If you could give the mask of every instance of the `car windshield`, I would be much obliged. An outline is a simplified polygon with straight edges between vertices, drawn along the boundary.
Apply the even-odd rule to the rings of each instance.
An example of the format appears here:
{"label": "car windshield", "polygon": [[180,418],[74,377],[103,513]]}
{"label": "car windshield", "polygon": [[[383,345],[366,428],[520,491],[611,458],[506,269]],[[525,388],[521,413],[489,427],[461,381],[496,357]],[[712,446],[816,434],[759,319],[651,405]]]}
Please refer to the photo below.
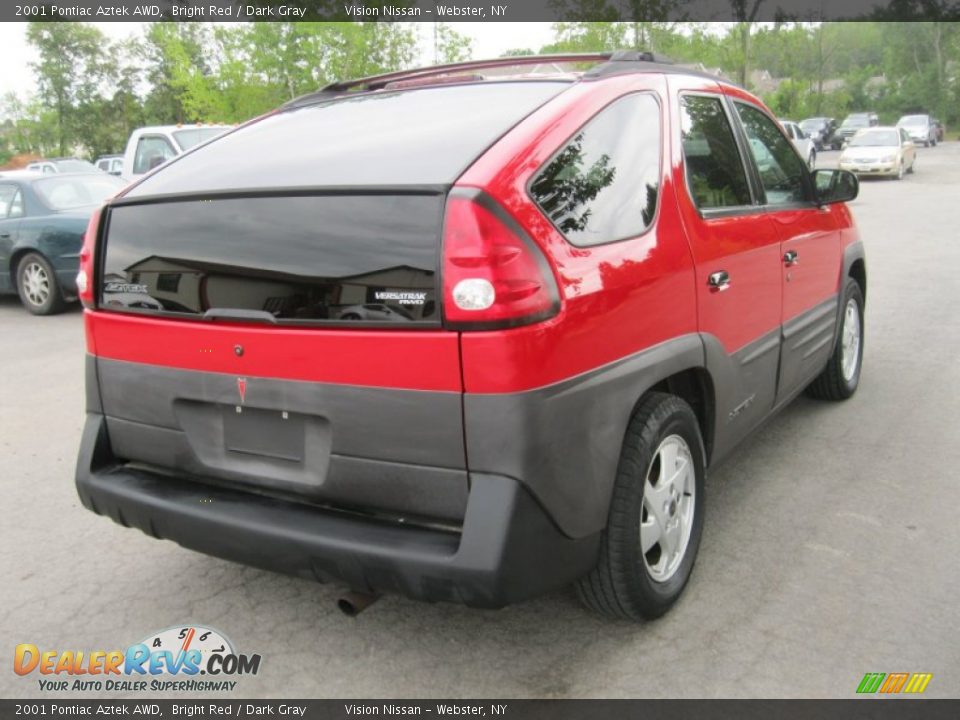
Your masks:
{"label": "car windshield", "polygon": [[843,127],[852,127],[856,128],[861,127],[869,127],[869,119],[865,116],[850,116],[843,121]]}
{"label": "car windshield", "polygon": [[927,117],[922,115],[918,116],[906,116],[900,119],[898,123],[899,126],[922,126],[927,124]]}
{"label": "car windshield", "polygon": [[64,160],[56,161],[56,164],[59,171],[64,173],[85,172],[94,172],[98,169],[94,165],[86,161],[80,160],[74,160]]}
{"label": "car windshield", "polygon": [[896,131],[890,130],[889,131],[869,132],[862,133],[853,138],[850,143],[850,147],[886,147],[891,146],[895,147],[899,145],[899,136]]}
{"label": "car windshield", "polygon": [[98,204],[115,194],[125,186],[125,182],[113,176],[101,173],[91,175],[77,176],[51,177],[38,180],[34,183],[34,188],[38,194],[49,207],[57,211]]}
{"label": "car windshield", "polygon": [[801,128],[806,132],[819,129],[824,123],[822,119],[809,119],[803,121],[799,124]]}
{"label": "car windshield", "polygon": [[219,127],[191,128],[179,130],[173,132],[174,137],[182,150],[187,150],[201,143],[211,139],[227,131],[230,127],[221,126]]}

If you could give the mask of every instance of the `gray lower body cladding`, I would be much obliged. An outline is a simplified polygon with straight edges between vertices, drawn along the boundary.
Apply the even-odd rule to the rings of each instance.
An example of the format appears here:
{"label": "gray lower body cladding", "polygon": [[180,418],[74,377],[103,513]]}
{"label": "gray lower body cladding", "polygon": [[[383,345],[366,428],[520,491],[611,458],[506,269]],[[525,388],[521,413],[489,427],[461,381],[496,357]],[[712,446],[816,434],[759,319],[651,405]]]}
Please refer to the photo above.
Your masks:
{"label": "gray lower body cladding", "polygon": [[[703,365],[703,345],[698,335],[688,335],[558,384],[527,392],[487,395],[395,390],[249,378],[241,400],[236,376],[178,370],[95,358],[88,358],[88,418],[77,470],[77,488],[85,506],[124,524],[212,555],[323,580],[337,578],[360,590],[401,592],[413,597],[496,607],[565,585],[588,571],[596,561],[626,427],[638,397],[651,386],[674,372]],[[246,416],[253,425],[237,429],[233,423]]]}
{"label": "gray lower body cladding", "polygon": [[366,518],[232,488],[164,475],[117,462],[110,447],[106,421],[101,414],[89,413],[84,431],[76,478],[78,493],[84,506],[125,526],[138,528],[152,537],[175,540],[179,545],[218,557],[315,580],[341,582],[354,589],[373,593],[396,592],[421,600],[461,602],[476,607],[500,607],[567,585],[595,565],[599,550],[600,534],[574,540],[562,534],[533,497],[515,480],[497,475],[473,474],[461,530],[457,533]]}

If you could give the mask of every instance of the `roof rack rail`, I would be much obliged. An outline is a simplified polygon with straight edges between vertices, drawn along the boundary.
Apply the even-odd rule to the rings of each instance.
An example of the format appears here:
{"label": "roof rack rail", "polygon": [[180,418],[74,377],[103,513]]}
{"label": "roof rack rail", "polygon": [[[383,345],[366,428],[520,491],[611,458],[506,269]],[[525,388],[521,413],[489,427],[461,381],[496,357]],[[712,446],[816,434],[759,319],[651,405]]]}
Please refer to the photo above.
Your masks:
{"label": "roof rack rail", "polygon": [[469,61],[439,65],[423,68],[398,71],[332,83],[316,91],[295,98],[282,105],[283,110],[316,103],[354,93],[383,89],[392,83],[413,81],[457,73],[503,67],[569,62],[591,62],[599,64],[586,73],[592,77],[605,75],[609,72],[624,72],[629,63],[645,62],[663,64],[673,64],[670,59],[651,52],[635,50],[619,50],[591,53],[565,53],[503,57],[489,60]]}
{"label": "roof rack rail", "polygon": [[458,72],[472,71],[492,68],[565,62],[607,62],[614,53],[602,52],[600,53],[569,53],[503,57],[489,60],[469,61],[431,66],[432,67],[398,71],[332,83],[318,90],[293,99],[284,104],[283,108],[297,107],[352,93],[381,89],[393,82],[427,78]]}

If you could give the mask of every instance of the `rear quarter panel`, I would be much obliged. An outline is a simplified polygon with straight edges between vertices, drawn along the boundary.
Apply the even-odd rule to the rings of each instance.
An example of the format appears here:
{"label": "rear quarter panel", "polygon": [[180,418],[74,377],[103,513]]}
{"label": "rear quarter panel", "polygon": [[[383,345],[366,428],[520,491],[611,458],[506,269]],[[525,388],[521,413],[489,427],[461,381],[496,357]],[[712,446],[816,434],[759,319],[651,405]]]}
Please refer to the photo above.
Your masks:
{"label": "rear quarter panel", "polygon": [[[677,336],[697,331],[692,259],[676,212],[675,188],[668,169],[670,135],[666,83],[661,74],[623,76],[579,83],[528,117],[480,159],[457,181],[457,186],[480,187],[493,196],[542,247],[557,278],[563,306],[558,316],[546,323],[505,331],[464,333],[461,341],[465,392],[471,393],[499,393],[527,390],[564,380],[629,356]],[[661,113],[661,178],[657,217],[644,235],[598,246],[576,247],[569,243],[530,199],[526,187],[536,173],[569,138],[602,109],[621,96],[636,92],[651,92],[658,99]]]}

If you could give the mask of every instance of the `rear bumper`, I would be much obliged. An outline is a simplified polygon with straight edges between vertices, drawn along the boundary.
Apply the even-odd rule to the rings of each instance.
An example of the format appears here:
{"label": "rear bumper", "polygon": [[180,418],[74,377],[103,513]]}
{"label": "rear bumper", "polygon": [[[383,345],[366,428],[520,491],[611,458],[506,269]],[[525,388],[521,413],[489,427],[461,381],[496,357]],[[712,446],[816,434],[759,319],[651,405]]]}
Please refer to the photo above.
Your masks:
{"label": "rear bumper", "polygon": [[358,591],[397,592],[417,599],[460,602],[476,607],[499,607],[562,587],[586,573],[597,561],[600,533],[574,540],[561,533],[533,497],[514,479],[492,474],[473,474],[461,534],[400,525],[166,475],[156,474],[118,464],[113,456],[103,415],[88,413],[76,473],[77,491],[85,507],[126,526],[213,556],[325,582],[339,581]]}

